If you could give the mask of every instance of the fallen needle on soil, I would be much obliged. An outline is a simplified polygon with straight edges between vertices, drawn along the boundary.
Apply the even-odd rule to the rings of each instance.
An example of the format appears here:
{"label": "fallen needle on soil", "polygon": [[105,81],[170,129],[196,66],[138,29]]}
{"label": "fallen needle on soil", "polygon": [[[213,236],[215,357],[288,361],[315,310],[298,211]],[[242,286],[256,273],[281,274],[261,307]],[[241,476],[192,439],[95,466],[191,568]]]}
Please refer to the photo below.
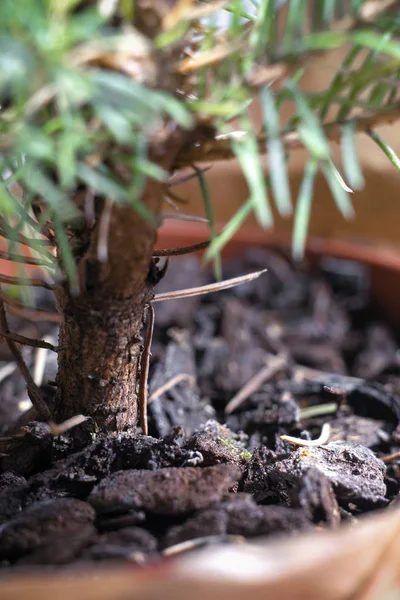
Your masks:
{"label": "fallen needle on soil", "polygon": [[228,535],[222,536],[217,535],[213,536],[207,536],[194,539],[182,542],[169,547],[163,550],[162,553],[165,556],[171,556],[183,553],[192,550],[201,546],[206,545],[210,543],[221,543],[226,542],[239,544],[240,543],[246,543],[247,540],[242,536],[236,535]]}
{"label": "fallen needle on soil", "polygon": [[287,365],[287,356],[283,354],[281,355],[273,356],[269,359],[267,364],[254,376],[234,395],[225,408],[225,414],[230,414],[242,404],[249,396],[257,391],[266,381],[270,379],[279,371]]}
{"label": "fallen needle on soil", "polygon": [[193,376],[185,373],[180,373],[173,377],[168,381],[155,390],[148,398],[148,403],[156,399],[179,383],[183,381],[187,381],[193,384],[195,380]]}
{"label": "fallen needle on soil", "polygon": [[53,437],[56,437],[65,433],[71,429],[81,424],[91,418],[87,416],[80,414],[72,417],[59,424],[49,423],[50,432]]}
{"label": "fallen needle on soil", "polygon": [[400,451],[389,455],[384,456],[381,458],[382,462],[387,463],[389,463],[397,459],[400,459]]}
{"label": "fallen needle on soil", "polygon": [[294,437],[285,435],[280,436],[281,440],[298,446],[309,447],[315,447],[325,445],[329,440],[331,429],[329,423],[325,423],[322,428],[320,436],[315,440],[306,440],[299,438]]}

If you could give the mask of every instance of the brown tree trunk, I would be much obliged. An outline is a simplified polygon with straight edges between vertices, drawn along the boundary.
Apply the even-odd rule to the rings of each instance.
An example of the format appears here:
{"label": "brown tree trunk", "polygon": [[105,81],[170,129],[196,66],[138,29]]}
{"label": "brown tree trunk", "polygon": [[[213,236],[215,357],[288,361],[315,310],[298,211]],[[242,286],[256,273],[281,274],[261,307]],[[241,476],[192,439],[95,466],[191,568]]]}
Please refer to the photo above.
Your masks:
{"label": "brown tree trunk", "polygon": [[[118,432],[135,426],[137,421],[137,394],[141,348],[141,333],[145,308],[152,299],[152,253],[156,239],[156,227],[139,216],[133,207],[114,205],[111,212],[107,242],[107,260],[102,263],[98,261],[98,247],[101,216],[92,235],[89,251],[79,267],[81,274],[81,289],[78,296],[71,296],[67,286],[60,287],[56,292],[59,312],[63,315],[59,338],[59,369],[57,379],[58,390],[54,417],[57,423],[80,413],[91,418],[82,428],[88,432],[108,431]],[[150,181],[147,185],[142,201],[156,217],[160,213],[163,196],[163,188],[158,182]]]}
{"label": "brown tree trunk", "polygon": [[[81,413],[91,418],[77,430],[84,434],[101,431],[119,432],[136,426],[138,414],[137,398],[140,373],[141,337],[144,310],[152,298],[155,269],[152,258],[165,188],[159,181],[148,180],[140,201],[154,217],[155,224],[143,219],[132,206],[116,204],[107,205],[106,199],[98,200],[96,222],[93,230],[87,227],[75,233],[74,248],[88,247],[84,258],[79,261],[80,291],[79,296],[72,296],[66,284],[56,289],[58,309],[62,317],[59,339],[59,369],[56,382],[58,387],[53,420],[60,422]],[[157,130],[148,134],[148,158],[167,172],[173,171],[179,151],[198,136],[196,128],[200,131],[202,127],[195,125],[192,131],[183,130],[165,115]],[[151,88],[173,94],[180,85],[181,75],[174,68],[184,46],[174,45],[168,50],[156,51],[151,54],[152,68],[137,66],[141,79]],[[135,4],[135,27],[151,40],[161,32],[165,17],[177,2],[173,0],[141,0]],[[132,185],[128,169],[115,164],[117,178],[125,180],[127,186]],[[79,206],[87,190],[81,190],[75,200]],[[102,250],[99,257],[99,244]]]}
{"label": "brown tree trunk", "polygon": [[136,424],[137,416],[137,386],[138,368],[141,350],[140,339],[144,308],[151,295],[151,288],[147,288],[140,297],[119,299],[110,297],[72,299],[66,293],[59,292],[58,298],[64,317],[60,332],[59,370],[57,381],[59,388],[56,417],[59,422],[77,414],[83,414],[91,417],[90,430],[120,431]]}

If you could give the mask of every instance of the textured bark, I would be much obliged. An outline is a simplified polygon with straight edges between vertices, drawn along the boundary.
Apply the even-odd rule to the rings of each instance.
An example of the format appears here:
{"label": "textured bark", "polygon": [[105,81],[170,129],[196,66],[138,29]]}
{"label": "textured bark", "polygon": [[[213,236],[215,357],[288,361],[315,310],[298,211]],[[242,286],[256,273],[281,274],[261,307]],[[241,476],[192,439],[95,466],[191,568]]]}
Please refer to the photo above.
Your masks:
{"label": "textured bark", "polygon": [[146,288],[139,297],[119,299],[111,296],[107,298],[81,298],[77,301],[73,299],[64,291],[59,291],[58,298],[64,317],[60,332],[59,369],[57,383],[59,387],[56,409],[56,420],[61,421],[79,413],[92,417],[87,428],[93,431],[120,431],[136,424],[137,418],[137,388],[138,368],[141,350],[140,335],[144,307],[151,294],[151,288]]}
{"label": "textured bark", "polygon": [[[156,227],[144,220],[131,207],[114,205],[112,209],[107,246],[108,250],[107,260],[101,264],[97,259],[97,254],[100,218],[92,234],[89,250],[79,266],[81,288],[79,296],[72,296],[66,285],[56,290],[59,311],[63,316],[59,339],[59,370],[57,378],[58,391],[54,419],[59,422],[78,414],[84,414],[91,418],[83,428],[87,431],[121,431],[137,424],[137,392],[141,346],[141,332],[145,307],[151,301],[153,284],[152,252],[156,239]],[[155,216],[160,213],[164,190],[159,183],[151,181],[147,186],[142,200]]]}

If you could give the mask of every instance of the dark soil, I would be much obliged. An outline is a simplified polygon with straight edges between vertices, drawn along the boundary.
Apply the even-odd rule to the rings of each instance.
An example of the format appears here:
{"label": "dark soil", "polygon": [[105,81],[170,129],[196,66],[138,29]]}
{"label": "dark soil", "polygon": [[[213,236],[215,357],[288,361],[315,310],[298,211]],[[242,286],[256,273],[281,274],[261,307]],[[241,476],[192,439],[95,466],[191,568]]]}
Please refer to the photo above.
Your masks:
{"label": "dark soil", "polygon": [[[120,560],[142,565],[213,543],[234,543],[257,536],[291,536],[317,528],[334,528],[363,514],[398,503],[400,487],[400,457],[384,462],[380,459],[400,451],[400,366],[398,338],[390,326],[378,319],[370,303],[368,271],[359,264],[330,259],[322,260],[313,275],[293,266],[284,256],[253,248],[241,259],[225,265],[225,278],[265,267],[269,271],[256,281],[222,293],[157,304],[149,385],[149,437],[134,432],[112,437],[96,437],[91,445],[75,453],[67,433],[54,439],[47,424],[29,423],[19,435],[1,441],[3,473],[0,477],[0,564],[4,572],[11,569],[55,568]],[[210,275],[200,270],[197,257],[173,260],[157,292],[200,285],[210,280]],[[1,380],[3,433],[17,415],[17,403],[24,393],[20,378],[14,372]],[[281,436],[300,438],[300,444],[318,438],[325,424],[329,424],[328,437],[315,447],[284,441]],[[50,396],[53,388],[47,382],[54,370],[54,363],[48,363],[43,388]],[[224,410],[240,390],[242,399],[234,410]]]}

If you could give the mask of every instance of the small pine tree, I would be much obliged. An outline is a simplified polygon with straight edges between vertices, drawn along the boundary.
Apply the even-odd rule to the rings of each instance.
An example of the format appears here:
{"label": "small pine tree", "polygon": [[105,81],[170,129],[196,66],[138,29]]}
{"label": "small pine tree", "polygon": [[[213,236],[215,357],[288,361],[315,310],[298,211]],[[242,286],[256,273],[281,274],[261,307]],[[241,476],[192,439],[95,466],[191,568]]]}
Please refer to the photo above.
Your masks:
{"label": "small pine tree", "polygon": [[[43,266],[52,278],[60,319],[56,405],[52,415],[24,366],[15,342],[25,341],[9,332],[5,307],[19,307],[6,291],[0,291],[0,329],[23,368],[29,392],[40,418],[62,421],[82,413],[92,418],[84,424],[86,431],[121,431],[137,425],[138,400],[143,391],[142,328],[147,314],[150,321],[154,287],[161,275],[154,251],[164,204],[170,194],[170,176],[183,167],[192,167],[202,189],[211,238],[206,255],[218,267],[220,250],[253,210],[262,228],[272,227],[271,197],[281,215],[290,215],[292,208],[287,171],[288,152],[303,145],[310,154],[295,207],[294,253],[302,256],[316,171],[322,169],[339,209],[346,218],[353,213],[348,191],[332,159],[330,141],[342,138],[346,181],[355,189],[363,183],[353,139],[358,131],[371,136],[398,168],[399,161],[373,128],[399,116],[400,28],[399,1],[384,0],[0,0],[0,199],[1,213],[0,232],[8,246],[0,257]],[[249,185],[250,196],[219,235],[214,232],[212,202],[200,164],[232,157],[237,159]],[[327,55],[344,45],[349,49],[343,64],[325,90],[313,94],[302,91],[302,76],[317,53]],[[249,107],[256,98],[263,110],[263,126],[259,132],[250,118]],[[295,105],[295,115],[286,122],[280,122],[280,109],[287,101]],[[0,282],[41,285],[36,281],[1,276]],[[270,173],[265,175],[260,156],[269,153]]]}

